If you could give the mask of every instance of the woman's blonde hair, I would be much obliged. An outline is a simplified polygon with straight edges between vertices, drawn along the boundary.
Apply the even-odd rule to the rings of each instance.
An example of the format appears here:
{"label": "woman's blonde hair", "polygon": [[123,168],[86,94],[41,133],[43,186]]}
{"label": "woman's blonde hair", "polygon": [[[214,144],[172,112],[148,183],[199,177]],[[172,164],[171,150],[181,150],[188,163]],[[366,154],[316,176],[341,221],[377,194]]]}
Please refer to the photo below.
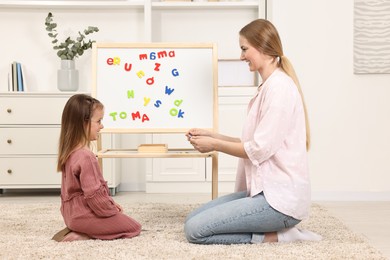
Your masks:
{"label": "woman's blonde hair", "polygon": [[311,141],[310,138],[310,129],[307,109],[304,98],[298,78],[292,65],[288,58],[284,56],[283,51],[282,44],[278,32],[272,23],[267,20],[263,19],[257,19],[248,24],[241,29],[239,33],[242,36],[254,47],[264,54],[274,57],[278,62],[278,66],[287,74],[292,78],[296,85],[301,96],[303,104],[305,116],[306,128],[306,147],[309,151]]}
{"label": "woman's blonde hair", "polygon": [[103,109],[103,104],[96,99],[84,94],[75,94],[67,102],[63,110],[61,124],[61,129],[59,141],[57,171],[62,171],[65,164],[70,155],[76,148],[90,145],[90,139],[91,119],[96,108],[97,109]]}

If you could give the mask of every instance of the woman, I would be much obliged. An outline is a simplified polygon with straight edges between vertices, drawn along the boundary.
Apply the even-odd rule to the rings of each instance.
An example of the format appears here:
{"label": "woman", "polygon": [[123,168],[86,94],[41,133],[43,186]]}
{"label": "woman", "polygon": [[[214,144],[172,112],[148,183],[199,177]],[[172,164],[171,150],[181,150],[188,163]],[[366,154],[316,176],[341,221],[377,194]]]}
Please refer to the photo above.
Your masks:
{"label": "woman", "polygon": [[203,244],[228,244],[274,242],[286,242],[302,240],[320,240],[322,236],[294,227],[302,220],[308,217],[310,205],[310,184],[308,170],[307,154],[310,144],[310,136],[308,119],[302,92],[294,70],[288,59],[284,56],[280,37],[275,27],[268,20],[258,19],[243,27],[238,35],[241,49],[241,60],[247,61],[250,71],[257,71],[263,80],[256,94],[249,103],[247,117],[243,127],[241,139],[227,136],[201,129],[190,129],[186,134],[188,141],[200,152],[216,151],[239,157],[235,192],[212,201],[193,211],[187,218],[185,225],[185,233],[189,242]]}

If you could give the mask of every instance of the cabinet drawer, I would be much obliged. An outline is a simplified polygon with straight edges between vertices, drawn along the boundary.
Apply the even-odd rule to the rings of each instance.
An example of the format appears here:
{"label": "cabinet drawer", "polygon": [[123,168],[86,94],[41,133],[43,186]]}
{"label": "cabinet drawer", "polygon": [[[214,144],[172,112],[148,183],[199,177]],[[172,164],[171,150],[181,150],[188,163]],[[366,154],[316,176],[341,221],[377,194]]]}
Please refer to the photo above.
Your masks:
{"label": "cabinet drawer", "polygon": [[0,128],[0,154],[3,155],[33,154],[34,155],[52,155],[58,153],[58,144],[60,132],[60,127],[44,128],[39,127],[35,128],[31,127],[32,128]]}
{"label": "cabinet drawer", "polygon": [[30,157],[26,158],[20,157],[14,157],[8,158],[0,157],[0,185],[27,185],[31,184],[36,185],[40,184],[43,185],[51,185],[56,184],[60,185],[61,181],[61,173],[56,172],[57,157],[52,157]]}
{"label": "cabinet drawer", "polygon": [[0,99],[0,124],[47,124],[60,124],[61,120],[62,112],[66,102],[69,98],[68,96],[60,97],[62,96],[40,97],[14,97],[16,96],[11,97],[1,96]]}

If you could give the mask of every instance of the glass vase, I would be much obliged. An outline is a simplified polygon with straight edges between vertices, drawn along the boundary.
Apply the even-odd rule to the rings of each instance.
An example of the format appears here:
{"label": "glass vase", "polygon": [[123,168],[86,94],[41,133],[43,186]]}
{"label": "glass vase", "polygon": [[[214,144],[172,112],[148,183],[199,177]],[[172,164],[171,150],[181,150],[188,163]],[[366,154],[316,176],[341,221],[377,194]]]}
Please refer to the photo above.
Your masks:
{"label": "glass vase", "polygon": [[57,86],[60,91],[77,91],[79,86],[79,74],[77,69],[75,69],[75,60],[61,60],[61,67],[57,72]]}

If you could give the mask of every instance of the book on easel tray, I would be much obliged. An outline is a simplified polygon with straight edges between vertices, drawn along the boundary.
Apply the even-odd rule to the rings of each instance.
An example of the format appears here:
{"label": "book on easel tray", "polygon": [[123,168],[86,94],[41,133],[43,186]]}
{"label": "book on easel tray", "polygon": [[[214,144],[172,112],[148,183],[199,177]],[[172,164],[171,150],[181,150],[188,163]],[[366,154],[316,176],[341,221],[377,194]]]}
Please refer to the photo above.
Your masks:
{"label": "book on easel tray", "polygon": [[166,153],[168,150],[167,144],[142,144],[138,146],[138,152],[141,153]]}

